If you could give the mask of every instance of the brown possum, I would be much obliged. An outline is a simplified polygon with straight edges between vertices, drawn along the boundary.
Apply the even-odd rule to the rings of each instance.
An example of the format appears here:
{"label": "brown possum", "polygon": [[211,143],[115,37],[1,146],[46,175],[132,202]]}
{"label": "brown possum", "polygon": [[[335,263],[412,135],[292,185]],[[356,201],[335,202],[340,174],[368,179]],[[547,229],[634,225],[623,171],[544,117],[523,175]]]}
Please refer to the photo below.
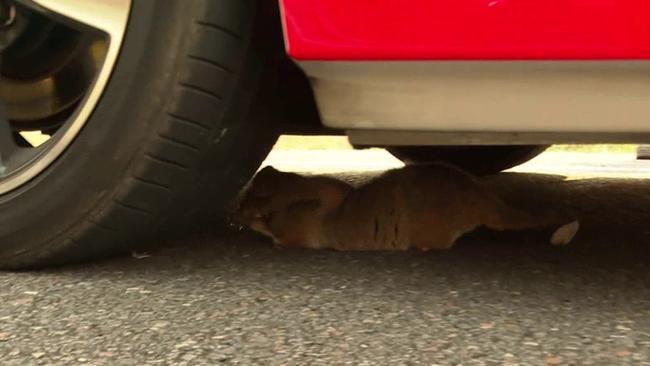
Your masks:
{"label": "brown possum", "polygon": [[441,164],[406,166],[388,171],[358,188],[333,178],[318,176],[303,176],[293,173],[280,172],[272,167],[267,167],[258,172],[233,215],[234,222],[271,237],[276,243],[285,246],[319,249],[328,248],[339,250],[406,250],[413,247],[422,250],[449,250],[460,236],[481,226],[496,230],[522,230],[558,226],[550,240],[553,245],[564,245],[570,242],[579,228],[578,222],[528,213],[509,206],[470,175],[454,167]]}

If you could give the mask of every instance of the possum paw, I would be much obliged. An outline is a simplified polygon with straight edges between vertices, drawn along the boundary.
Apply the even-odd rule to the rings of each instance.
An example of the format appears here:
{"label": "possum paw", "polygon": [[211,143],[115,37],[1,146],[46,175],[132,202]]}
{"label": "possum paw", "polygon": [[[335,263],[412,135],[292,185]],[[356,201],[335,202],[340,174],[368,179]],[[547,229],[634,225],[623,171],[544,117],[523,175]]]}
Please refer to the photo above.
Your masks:
{"label": "possum paw", "polygon": [[572,240],[576,234],[580,226],[578,221],[574,221],[567,224],[561,226],[555,231],[551,237],[550,242],[552,245],[559,246],[563,246],[569,244]]}

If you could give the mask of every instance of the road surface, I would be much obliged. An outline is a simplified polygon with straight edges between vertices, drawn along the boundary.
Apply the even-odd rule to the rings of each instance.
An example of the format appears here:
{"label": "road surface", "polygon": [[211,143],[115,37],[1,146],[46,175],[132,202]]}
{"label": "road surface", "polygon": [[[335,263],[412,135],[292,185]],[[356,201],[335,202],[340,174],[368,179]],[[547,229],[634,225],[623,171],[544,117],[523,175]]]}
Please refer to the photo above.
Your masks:
{"label": "road surface", "polygon": [[[650,173],[650,165],[624,155],[545,155],[515,171],[488,179],[488,183],[520,207],[568,209],[582,220],[582,228],[572,245],[559,249],[546,244],[547,233],[494,233],[480,231],[462,239],[454,250],[443,253],[346,253],[274,249],[268,242],[249,234],[210,229],[193,233],[148,253],[96,263],[34,273],[5,273],[0,276],[0,359],[3,365],[58,364],[127,365],[211,365],[215,364],[268,365],[650,365],[650,228],[650,182],[642,179]],[[364,180],[382,169],[400,164],[381,154],[275,152],[267,163],[286,169],[334,172],[353,180]],[[352,172],[363,166],[368,172]]]}

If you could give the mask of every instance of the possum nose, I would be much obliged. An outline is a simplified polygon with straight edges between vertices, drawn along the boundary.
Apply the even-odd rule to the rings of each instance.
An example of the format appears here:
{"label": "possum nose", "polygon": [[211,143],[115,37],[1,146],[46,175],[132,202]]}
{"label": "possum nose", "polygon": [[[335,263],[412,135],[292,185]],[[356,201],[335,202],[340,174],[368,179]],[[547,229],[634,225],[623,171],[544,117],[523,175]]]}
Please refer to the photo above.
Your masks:
{"label": "possum nose", "polygon": [[236,210],[226,217],[226,219],[229,225],[231,224],[240,225],[244,224],[244,215],[240,210]]}
{"label": "possum nose", "polygon": [[228,224],[227,224],[230,229],[234,229],[238,231],[244,230],[242,229],[245,227],[240,224],[233,222],[228,222]]}
{"label": "possum nose", "polygon": [[245,223],[243,219],[239,213],[233,213],[226,218],[228,227],[232,229],[235,229],[239,231],[243,230]]}

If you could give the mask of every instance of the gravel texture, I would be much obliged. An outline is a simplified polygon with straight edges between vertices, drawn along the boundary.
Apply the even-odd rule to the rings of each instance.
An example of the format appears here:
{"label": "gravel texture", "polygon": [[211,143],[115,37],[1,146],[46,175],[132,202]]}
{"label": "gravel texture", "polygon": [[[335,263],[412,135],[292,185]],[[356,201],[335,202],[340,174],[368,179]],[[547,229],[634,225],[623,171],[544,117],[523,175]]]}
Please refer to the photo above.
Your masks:
{"label": "gravel texture", "polygon": [[650,183],[640,179],[601,179],[567,180],[555,175],[509,173],[486,180],[519,206],[570,211],[582,220],[582,228],[572,245],[558,249],[547,244],[548,233],[494,233],[481,230],[462,239],[452,252],[346,253],[274,249],[267,241],[247,233],[228,233],[207,229],[154,251],[97,263],[33,273],[5,273],[0,275],[0,360],[3,365],[60,364],[118,365],[211,365],[215,364],[272,365],[650,365],[650,243],[647,223],[650,218]]}

